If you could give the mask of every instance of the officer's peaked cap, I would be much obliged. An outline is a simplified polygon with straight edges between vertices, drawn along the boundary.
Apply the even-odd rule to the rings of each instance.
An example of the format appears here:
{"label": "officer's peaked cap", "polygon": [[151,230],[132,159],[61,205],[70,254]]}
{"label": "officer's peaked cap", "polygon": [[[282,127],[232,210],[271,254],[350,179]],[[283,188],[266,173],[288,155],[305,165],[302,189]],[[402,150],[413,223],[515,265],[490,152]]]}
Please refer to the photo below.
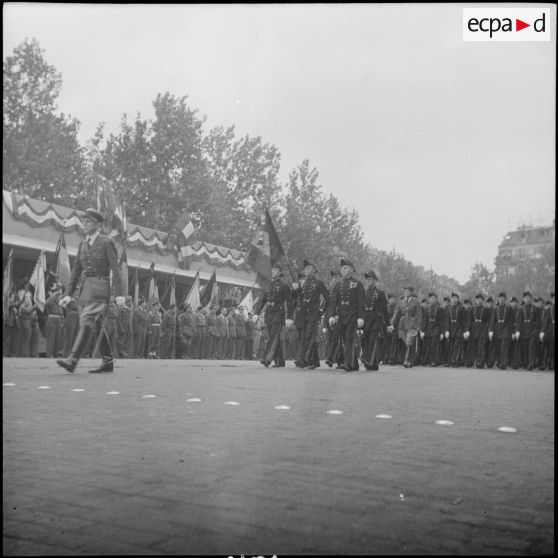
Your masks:
{"label": "officer's peaked cap", "polygon": [[340,265],[341,267],[346,266],[351,266],[355,271],[355,267],[354,264],[349,260],[344,258],[342,259],[341,260]]}
{"label": "officer's peaked cap", "polygon": [[376,273],[373,270],[366,272],[364,275],[365,278],[369,278],[375,280],[377,280],[378,279]]}
{"label": "officer's peaked cap", "polygon": [[86,209],[84,214],[84,218],[90,219],[97,222],[102,223],[104,220],[104,216],[98,211],[93,208],[89,208],[87,209]]}

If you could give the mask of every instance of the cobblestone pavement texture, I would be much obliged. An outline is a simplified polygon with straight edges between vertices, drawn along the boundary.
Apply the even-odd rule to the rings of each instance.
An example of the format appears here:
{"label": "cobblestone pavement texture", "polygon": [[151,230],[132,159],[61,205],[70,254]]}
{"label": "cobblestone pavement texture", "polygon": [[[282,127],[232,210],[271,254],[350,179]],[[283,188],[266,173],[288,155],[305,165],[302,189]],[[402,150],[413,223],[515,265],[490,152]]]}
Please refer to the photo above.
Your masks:
{"label": "cobblestone pavement texture", "polygon": [[[379,372],[348,373],[321,368],[313,371],[293,368],[267,369],[255,362],[119,360],[113,374],[95,375],[85,373],[96,361],[82,361],[72,376],[47,359],[3,359],[3,550],[5,555],[166,554],[272,555],[297,554],[431,554],[548,555],[554,553],[554,374],[550,372],[382,367]],[[502,425],[518,429],[513,434],[497,430]],[[455,424],[442,426],[436,420],[449,420]],[[393,418],[375,418],[384,413]]]}

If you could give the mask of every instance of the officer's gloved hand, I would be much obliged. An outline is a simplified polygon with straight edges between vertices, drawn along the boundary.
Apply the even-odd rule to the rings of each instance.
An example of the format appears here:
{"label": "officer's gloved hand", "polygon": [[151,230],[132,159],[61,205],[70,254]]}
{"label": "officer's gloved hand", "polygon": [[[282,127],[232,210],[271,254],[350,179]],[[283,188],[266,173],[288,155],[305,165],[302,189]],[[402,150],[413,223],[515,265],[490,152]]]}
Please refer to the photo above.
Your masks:
{"label": "officer's gloved hand", "polygon": [[297,290],[299,287],[297,283],[293,283],[292,286],[292,290]]}
{"label": "officer's gloved hand", "polygon": [[357,319],[357,328],[360,329],[364,328],[364,320],[362,318],[358,318],[360,319]]}
{"label": "officer's gloved hand", "polygon": [[489,336],[489,340],[492,341],[494,333],[491,331],[489,331],[488,336]]}
{"label": "officer's gloved hand", "polygon": [[463,336],[465,340],[469,340],[468,339],[470,335],[470,332],[469,331],[465,331],[467,332],[464,332]]}
{"label": "officer's gloved hand", "polygon": [[445,338],[448,339],[449,339],[450,335],[450,333],[451,332],[447,331],[445,333]]}
{"label": "officer's gloved hand", "polygon": [[425,335],[425,332],[423,331],[421,331],[420,334],[421,339],[424,339]]}
{"label": "officer's gloved hand", "polygon": [[68,295],[66,295],[60,299],[59,304],[63,307],[65,307],[72,299],[72,297]]}
{"label": "officer's gloved hand", "polygon": [[540,332],[539,337],[540,341],[543,342],[544,337],[545,333],[544,332]]}
{"label": "officer's gloved hand", "polygon": [[444,338],[444,334],[442,332],[440,335],[440,340],[441,342]]}
{"label": "officer's gloved hand", "polygon": [[332,327],[335,323],[335,317],[330,317],[328,321],[329,325],[330,326]]}
{"label": "officer's gloved hand", "polygon": [[327,333],[327,328],[322,328],[322,333],[325,333],[323,334]]}
{"label": "officer's gloved hand", "polygon": [[287,327],[291,327],[293,324],[293,320],[291,319],[286,319],[285,323]]}
{"label": "officer's gloved hand", "polygon": [[123,296],[117,296],[116,298],[115,296],[115,301],[118,306],[123,306],[125,303],[125,297]]}
{"label": "officer's gloved hand", "polygon": [[391,333],[394,331],[394,327],[393,325],[389,325],[387,328],[387,330],[390,334]]}
{"label": "officer's gloved hand", "polygon": [[520,332],[518,331],[516,331],[516,339],[519,340],[520,336]]}

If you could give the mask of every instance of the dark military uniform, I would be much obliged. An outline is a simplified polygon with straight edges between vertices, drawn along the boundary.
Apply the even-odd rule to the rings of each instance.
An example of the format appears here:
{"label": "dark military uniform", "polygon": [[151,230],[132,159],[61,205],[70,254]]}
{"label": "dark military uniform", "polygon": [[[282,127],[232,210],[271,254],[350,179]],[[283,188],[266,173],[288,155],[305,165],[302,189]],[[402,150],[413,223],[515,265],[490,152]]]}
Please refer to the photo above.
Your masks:
{"label": "dark military uniform", "polygon": [[403,363],[405,367],[411,367],[414,360],[414,354],[416,351],[418,334],[422,324],[422,307],[417,297],[411,296],[400,300],[394,315],[391,320],[391,325],[398,327],[398,336],[404,343],[406,348]]}
{"label": "dark military uniform", "polygon": [[543,342],[543,359],[540,365],[540,370],[549,369],[554,370],[554,358],[555,326],[555,303],[552,303],[549,308],[545,309],[542,316],[541,329],[541,333],[544,333]]}
{"label": "dark military uniform", "polygon": [[424,339],[422,360],[423,365],[428,365],[435,367],[439,364],[440,357],[441,337],[444,332],[444,313],[443,309],[437,301],[432,304],[430,304],[422,316],[422,330],[424,333]]}
{"label": "dark military uniform", "polygon": [[269,366],[273,360],[276,367],[285,366],[284,343],[284,328],[286,319],[291,319],[293,306],[291,292],[288,286],[278,278],[272,280],[268,289],[263,292],[262,298],[258,304],[256,314],[260,313],[261,309],[266,305],[265,318],[265,324],[267,328],[268,336],[268,340],[263,355],[262,362],[265,366]]}
{"label": "dark military uniform", "polygon": [[30,357],[32,327],[34,308],[32,303],[27,304],[23,303],[19,309],[20,334],[21,342],[21,348],[20,353],[22,357]]}
{"label": "dark military uniform", "polygon": [[139,306],[132,312],[132,327],[134,358],[145,358],[146,354],[146,335],[147,313],[143,307]]}
{"label": "dark military uniform", "polygon": [[131,316],[132,312],[130,307],[125,304],[117,308],[116,330],[117,346],[117,351],[120,358],[128,358],[130,353],[130,347],[132,335],[132,323]]}
{"label": "dark military uniform", "polygon": [[56,292],[47,299],[45,305],[45,314],[47,315],[46,330],[46,347],[47,357],[52,357],[61,356],[64,350],[64,328],[63,311],[62,307],[59,303],[60,299],[60,293]]}
{"label": "dark military uniform", "polygon": [[235,315],[236,327],[236,336],[235,359],[240,360],[244,358],[246,335],[245,318],[237,312]]}
{"label": "dark military uniform", "polygon": [[[383,356],[382,361],[387,364],[394,365],[396,362],[396,355],[398,336],[395,332],[387,331],[386,336],[384,340],[383,347]],[[388,303],[388,315],[390,318],[393,317],[397,306],[396,302]]]}
{"label": "dark military uniform", "polygon": [[446,315],[445,332],[449,332],[449,342],[448,347],[450,360],[448,365],[455,367],[460,367],[460,356],[462,351],[463,341],[463,336],[465,325],[466,312],[464,307],[459,303],[455,304],[451,304],[448,308],[448,311]]}
{"label": "dark military uniform", "polygon": [[344,364],[340,366],[348,371],[353,370],[358,370],[358,360],[355,362],[353,351],[357,326],[357,319],[364,319],[364,309],[365,293],[363,284],[352,276],[343,279],[333,287],[330,303],[330,316],[337,317],[339,326],[339,335],[343,345],[344,355]]}
{"label": "dark military uniform", "polygon": [[219,332],[219,336],[217,342],[216,354],[216,358],[221,359],[226,359],[226,354],[228,335],[228,322],[226,317],[220,312],[216,317],[216,328]]}
{"label": "dark military uniform", "polygon": [[493,332],[494,353],[495,357],[495,364],[502,369],[506,369],[508,362],[508,351],[514,324],[514,319],[511,307],[504,303],[496,306],[493,311],[492,316],[492,322],[489,330]]}
{"label": "dark military uniform", "polygon": [[246,335],[245,349],[244,358],[248,360],[253,360],[253,342],[254,324],[251,316],[248,317],[245,323]]}
{"label": "dark military uniform", "polygon": [[518,330],[519,308],[517,307],[510,306],[510,311],[512,315],[512,320],[513,324],[512,329],[512,336],[508,350],[508,361],[513,369],[518,369],[520,364],[520,349],[519,340],[514,336]]}
{"label": "dark military uniform", "polygon": [[491,313],[483,304],[473,306],[471,311],[468,330],[470,334],[469,342],[468,346],[467,365],[472,366],[476,365],[479,368],[484,368],[486,360],[486,350],[488,335],[488,330],[491,320]]}
{"label": "dark military uniform", "polygon": [[220,336],[220,333],[217,326],[217,320],[214,311],[210,311],[206,318],[206,348],[205,350],[206,358],[211,359],[215,358],[219,340]]}
{"label": "dark military uniform", "polygon": [[187,307],[184,311],[179,314],[178,321],[178,327],[180,339],[180,349],[182,354],[182,358],[192,358],[192,343],[194,334],[193,327],[193,312],[191,307]]}
{"label": "dark military uniform", "polygon": [[194,330],[193,357],[199,359],[205,359],[205,352],[206,330],[206,322],[205,315],[200,309],[194,312],[194,320],[193,318]]}
{"label": "dark military uniform", "polygon": [[325,306],[329,305],[330,295],[323,282],[314,275],[305,278],[301,286],[293,292],[293,303],[296,304],[297,320],[301,331],[299,338],[298,358],[295,363],[300,367],[311,366],[319,366],[319,361],[317,358],[317,339],[322,311],[323,306],[321,302],[321,297],[323,297]]}
{"label": "dark military uniform", "polygon": [[387,305],[387,300],[384,292],[371,284],[365,291],[364,312],[363,360],[366,367],[377,371],[380,358],[380,340],[385,334],[389,321],[389,317]]}
{"label": "dark military uniform", "polygon": [[520,335],[519,341],[520,345],[522,367],[527,367],[531,371],[535,366],[538,339],[541,328],[541,310],[530,302],[522,307],[519,312],[518,327]]}

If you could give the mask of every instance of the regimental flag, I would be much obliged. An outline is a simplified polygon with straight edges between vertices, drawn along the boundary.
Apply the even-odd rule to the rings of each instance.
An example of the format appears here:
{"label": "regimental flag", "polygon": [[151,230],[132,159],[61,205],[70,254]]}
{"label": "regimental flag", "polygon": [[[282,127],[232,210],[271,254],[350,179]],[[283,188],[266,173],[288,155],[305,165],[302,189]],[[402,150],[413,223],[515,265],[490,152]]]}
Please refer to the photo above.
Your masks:
{"label": "regimental flag", "polygon": [[172,227],[171,232],[177,235],[177,242],[179,247],[184,246],[189,238],[194,232],[194,227],[189,213],[185,211],[178,219]]}
{"label": "regimental flag", "polygon": [[214,271],[200,298],[200,304],[204,307],[215,306],[219,306],[218,284],[216,280],[216,271]]}
{"label": "regimental flag", "polygon": [[176,306],[176,298],[175,275],[174,270],[170,277],[160,302],[162,307],[165,309],[169,309],[172,303]]}
{"label": "regimental flag", "polygon": [[126,249],[124,243],[122,246],[122,252],[120,256],[119,261],[121,268],[122,292],[122,296],[128,296],[129,289],[128,285],[129,273],[127,259]]}
{"label": "regimental flag", "polygon": [[190,289],[185,297],[184,303],[189,304],[194,311],[198,309],[200,305],[200,287],[199,272],[197,272],[193,283]]}
{"label": "regimental flag", "polygon": [[57,245],[55,255],[55,273],[56,281],[64,287],[65,292],[67,291],[71,280],[71,268],[63,230],[62,229]]}
{"label": "regimental flag", "polygon": [[133,285],[133,303],[134,309],[138,307],[139,303],[139,289],[138,272],[137,267],[134,274]]}
{"label": "regimental flag", "polygon": [[122,235],[126,237],[127,225],[127,219],[125,209],[123,205],[112,190],[108,188],[103,188],[99,193],[97,202],[98,204],[98,210],[105,215],[105,222],[103,223],[103,227],[106,234],[115,229]]}
{"label": "regimental flag", "polygon": [[246,309],[246,313],[253,313],[253,310],[255,305],[255,301],[253,297],[253,291],[251,288],[239,304],[238,307],[242,306]]}
{"label": "regimental flag", "polygon": [[4,320],[6,319],[9,313],[9,298],[13,288],[13,249],[11,249],[9,255],[7,264],[4,270],[3,283],[3,312]]}
{"label": "regimental flag", "polygon": [[43,252],[42,250],[36,263],[29,283],[34,287],[34,296],[35,304],[37,305],[41,312],[44,312],[44,307],[46,302],[45,281],[46,259],[44,250]]}
{"label": "regimental flag", "polygon": [[171,276],[171,287],[169,297],[169,309],[172,305],[176,306],[176,294],[175,275],[175,271]]}
{"label": "regimental flag", "polygon": [[257,274],[260,281],[268,282],[271,281],[271,270],[272,264],[279,263],[285,256],[285,254],[268,211],[266,207],[261,215],[255,232],[246,254],[246,262]]}

